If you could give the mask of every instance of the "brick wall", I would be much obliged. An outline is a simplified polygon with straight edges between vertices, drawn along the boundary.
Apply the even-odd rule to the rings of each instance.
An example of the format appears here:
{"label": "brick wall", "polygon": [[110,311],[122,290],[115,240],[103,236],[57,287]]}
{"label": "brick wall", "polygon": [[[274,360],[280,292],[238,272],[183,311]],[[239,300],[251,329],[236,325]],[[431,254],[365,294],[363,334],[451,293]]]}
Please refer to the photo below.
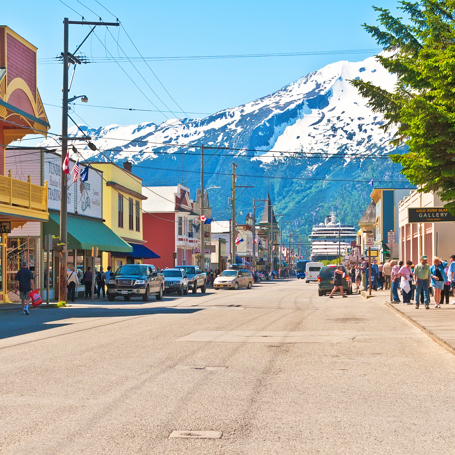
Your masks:
{"label": "brick wall", "polygon": [[36,99],[36,53],[23,44],[11,35],[7,35],[7,82],[8,84],[17,77],[22,78],[28,85],[35,99]]}

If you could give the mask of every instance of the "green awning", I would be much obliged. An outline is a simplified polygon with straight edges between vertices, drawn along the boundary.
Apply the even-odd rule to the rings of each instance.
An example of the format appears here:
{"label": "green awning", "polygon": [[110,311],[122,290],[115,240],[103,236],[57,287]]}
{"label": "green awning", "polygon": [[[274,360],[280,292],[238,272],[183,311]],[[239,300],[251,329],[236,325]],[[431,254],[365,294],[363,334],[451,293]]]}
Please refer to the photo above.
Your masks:
{"label": "green awning", "polygon": [[[71,250],[75,249],[90,250],[94,247],[98,247],[100,252],[116,252],[129,253],[134,250],[131,246],[117,235],[101,221],[89,219],[82,217],[68,215],[67,227],[68,233],[68,249]],[[44,230],[44,234],[51,234],[58,237],[60,226],[60,214],[49,213],[49,221],[43,225]]]}

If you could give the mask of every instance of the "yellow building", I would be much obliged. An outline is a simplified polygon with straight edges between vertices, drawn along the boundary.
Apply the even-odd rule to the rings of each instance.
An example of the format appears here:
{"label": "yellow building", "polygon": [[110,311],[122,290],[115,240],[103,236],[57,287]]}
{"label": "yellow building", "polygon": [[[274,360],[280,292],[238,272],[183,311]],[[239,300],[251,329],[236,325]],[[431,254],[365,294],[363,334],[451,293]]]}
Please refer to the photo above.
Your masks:
{"label": "yellow building", "polygon": [[0,208],[0,232],[1,236],[0,253],[1,280],[0,287],[0,302],[8,301],[8,290],[14,289],[15,272],[7,269],[7,236],[13,228],[21,227],[28,221],[44,222],[48,220],[48,209],[47,184],[41,185],[32,184],[30,176],[24,181],[12,178],[11,171],[5,176],[5,149],[8,144],[29,134],[41,134],[46,136],[49,125],[37,87],[36,58],[37,48],[6,26],[0,26]]}
{"label": "yellow building", "polygon": [[120,266],[127,263],[143,263],[144,259],[157,258],[155,254],[144,245],[142,219],[142,203],[147,197],[142,195],[142,179],[132,174],[132,164],[127,161],[123,164],[123,168],[112,163],[100,162],[92,163],[91,167],[103,171],[103,217],[107,226],[132,247],[132,251],[128,253],[103,253],[102,264],[105,271],[109,264],[114,272]]}

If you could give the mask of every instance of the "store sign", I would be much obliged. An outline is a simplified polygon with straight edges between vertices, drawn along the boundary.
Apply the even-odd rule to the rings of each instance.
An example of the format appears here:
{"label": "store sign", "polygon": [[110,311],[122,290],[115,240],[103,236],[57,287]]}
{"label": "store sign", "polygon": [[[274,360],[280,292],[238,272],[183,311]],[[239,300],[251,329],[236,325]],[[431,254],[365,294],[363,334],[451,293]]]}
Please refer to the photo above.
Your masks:
{"label": "store sign", "polygon": [[[79,178],[74,184],[72,178],[72,174],[69,175],[68,180],[67,212],[71,214],[77,214],[100,219],[102,218],[102,174],[91,167],[87,182],[81,182]],[[62,170],[61,159],[59,156],[50,154],[45,158],[44,169],[44,178],[48,183],[48,209],[60,211],[61,178]],[[74,167],[74,162],[70,161],[70,171]],[[85,166],[80,165],[81,173]]]}
{"label": "store sign", "polygon": [[408,223],[441,222],[451,222],[455,221],[455,215],[451,214],[448,210],[442,207],[435,207],[431,208],[408,208]]}
{"label": "store sign", "polygon": [[0,234],[7,234],[11,233],[11,222],[9,221],[1,221],[0,224]]}

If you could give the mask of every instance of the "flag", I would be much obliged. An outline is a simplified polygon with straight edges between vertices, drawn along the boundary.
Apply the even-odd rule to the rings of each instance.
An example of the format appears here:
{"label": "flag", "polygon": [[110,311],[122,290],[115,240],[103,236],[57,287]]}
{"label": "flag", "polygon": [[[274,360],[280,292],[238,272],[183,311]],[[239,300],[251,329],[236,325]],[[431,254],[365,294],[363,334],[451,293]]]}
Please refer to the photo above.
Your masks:
{"label": "flag", "polygon": [[79,161],[77,161],[74,166],[72,171],[73,177],[73,182],[76,182],[79,176]]}
{"label": "flag", "polygon": [[374,179],[371,179],[371,181],[369,183],[370,186],[374,187]]}
{"label": "flag", "polygon": [[88,180],[89,170],[89,166],[91,165],[87,165],[82,171],[80,174],[80,178],[82,182],[84,182]]}
{"label": "flag", "polygon": [[62,166],[63,172],[68,175],[69,173],[69,152],[67,152],[67,153]]}
{"label": "flag", "polygon": [[242,238],[240,238],[237,236],[235,243],[237,245],[244,241],[244,239]]}
{"label": "flag", "polygon": [[211,223],[213,220],[213,218],[209,218],[211,219],[206,219],[204,222],[204,224],[208,224],[207,225],[211,224]]}
{"label": "flag", "polygon": [[203,222],[207,221],[206,220],[206,217],[204,215],[200,215],[202,216],[199,216],[199,220]]}

